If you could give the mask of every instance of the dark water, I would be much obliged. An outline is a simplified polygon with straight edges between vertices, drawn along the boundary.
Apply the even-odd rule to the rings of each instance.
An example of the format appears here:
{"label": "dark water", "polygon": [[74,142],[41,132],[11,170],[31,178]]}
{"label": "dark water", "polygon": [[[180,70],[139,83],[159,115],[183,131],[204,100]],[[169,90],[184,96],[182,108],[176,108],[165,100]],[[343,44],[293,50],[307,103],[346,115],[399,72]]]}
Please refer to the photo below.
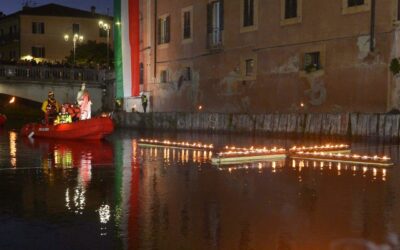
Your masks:
{"label": "dark water", "polygon": [[[335,164],[291,161],[230,166],[230,168],[218,168],[209,164],[210,152],[142,148],[137,145],[137,139],[144,136],[128,130],[118,131],[104,142],[29,140],[19,137],[17,131],[0,130],[0,249],[271,249],[285,250],[300,249],[399,249],[398,238],[400,234],[400,176],[397,167],[386,170]],[[192,141],[196,140],[221,146],[228,144],[240,146],[259,145],[277,145],[286,147],[294,145],[331,142],[327,139],[309,140],[228,135],[184,134],[165,134],[145,136]],[[386,155],[391,156],[398,166],[399,146],[393,143],[361,142],[346,142],[351,144],[353,152]]]}

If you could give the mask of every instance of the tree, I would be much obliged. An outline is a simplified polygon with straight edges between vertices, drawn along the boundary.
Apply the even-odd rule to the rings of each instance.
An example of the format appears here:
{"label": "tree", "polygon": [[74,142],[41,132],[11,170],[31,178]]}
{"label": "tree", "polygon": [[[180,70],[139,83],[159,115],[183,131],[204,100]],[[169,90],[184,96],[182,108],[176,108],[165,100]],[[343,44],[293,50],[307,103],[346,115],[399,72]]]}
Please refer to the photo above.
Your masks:
{"label": "tree", "polygon": [[[90,40],[83,44],[78,44],[76,48],[75,61],[77,65],[91,66],[100,65],[107,65],[107,43],[99,43]],[[70,55],[66,58],[69,63],[73,64],[73,60],[74,56],[73,54],[73,50],[71,50]],[[110,66],[112,66],[113,52],[111,47],[109,53],[110,62]]]}

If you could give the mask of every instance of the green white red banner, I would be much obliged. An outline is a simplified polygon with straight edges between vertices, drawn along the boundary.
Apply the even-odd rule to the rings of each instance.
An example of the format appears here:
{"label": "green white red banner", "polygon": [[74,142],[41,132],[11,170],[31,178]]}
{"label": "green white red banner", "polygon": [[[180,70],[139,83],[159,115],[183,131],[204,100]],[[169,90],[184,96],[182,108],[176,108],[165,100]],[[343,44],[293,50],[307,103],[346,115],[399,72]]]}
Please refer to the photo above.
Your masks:
{"label": "green white red banner", "polygon": [[140,73],[139,70],[139,51],[140,47],[139,40],[139,0],[114,0],[114,41],[115,59],[116,89],[116,98],[124,98],[138,96],[140,91],[139,80]]}

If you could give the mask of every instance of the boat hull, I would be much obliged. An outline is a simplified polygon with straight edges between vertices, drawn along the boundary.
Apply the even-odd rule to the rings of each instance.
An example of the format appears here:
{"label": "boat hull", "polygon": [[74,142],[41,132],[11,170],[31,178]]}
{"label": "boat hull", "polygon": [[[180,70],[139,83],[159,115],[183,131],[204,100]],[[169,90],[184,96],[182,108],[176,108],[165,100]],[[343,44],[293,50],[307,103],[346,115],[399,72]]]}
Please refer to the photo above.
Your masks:
{"label": "boat hull", "polygon": [[25,125],[21,130],[21,135],[23,136],[39,138],[72,139],[81,139],[96,140],[104,138],[106,135],[111,134],[114,130],[114,124],[111,118],[107,117],[99,117],[90,119],[87,120],[83,120],[71,123],[54,125],[49,125],[37,124],[33,123]]}

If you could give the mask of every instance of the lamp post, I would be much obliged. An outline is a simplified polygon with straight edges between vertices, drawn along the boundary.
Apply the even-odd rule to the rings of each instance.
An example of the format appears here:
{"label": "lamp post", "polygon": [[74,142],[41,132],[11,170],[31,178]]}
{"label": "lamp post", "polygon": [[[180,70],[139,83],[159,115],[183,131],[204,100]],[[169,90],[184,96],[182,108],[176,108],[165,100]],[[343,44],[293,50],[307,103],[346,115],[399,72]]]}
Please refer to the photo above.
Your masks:
{"label": "lamp post", "polygon": [[[73,46],[73,62],[75,66],[76,50],[76,44],[77,42],[81,43],[83,41],[84,37],[82,35],[74,34],[72,38]],[[64,35],[64,39],[67,43],[69,40],[69,35],[65,34],[67,35]]]}
{"label": "lamp post", "polygon": [[110,31],[111,27],[110,24],[103,22],[105,21],[100,20],[99,23],[99,27],[105,31],[106,31],[107,35],[107,66],[109,69],[109,49]]}

